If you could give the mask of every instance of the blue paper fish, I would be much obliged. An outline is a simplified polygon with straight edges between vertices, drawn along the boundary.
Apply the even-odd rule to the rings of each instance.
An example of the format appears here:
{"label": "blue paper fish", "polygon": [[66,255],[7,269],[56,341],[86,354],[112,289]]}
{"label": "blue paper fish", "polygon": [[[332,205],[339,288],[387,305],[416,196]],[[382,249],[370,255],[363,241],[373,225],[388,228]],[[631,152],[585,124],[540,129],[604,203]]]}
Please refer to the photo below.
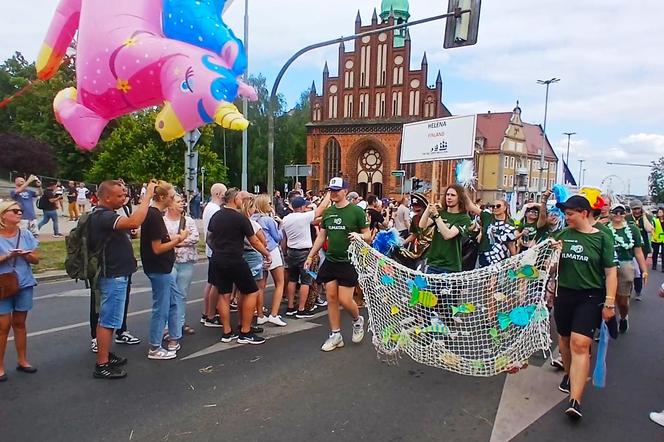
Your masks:
{"label": "blue paper fish", "polygon": [[508,313],[502,312],[497,312],[497,319],[501,330],[505,330],[511,324],[520,327],[524,327],[528,325],[537,307],[533,305],[523,307],[517,307]]}
{"label": "blue paper fish", "polygon": [[395,279],[391,276],[387,275],[383,275],[381,279],[381,283],[386,286],[391,285],[395,283]]}

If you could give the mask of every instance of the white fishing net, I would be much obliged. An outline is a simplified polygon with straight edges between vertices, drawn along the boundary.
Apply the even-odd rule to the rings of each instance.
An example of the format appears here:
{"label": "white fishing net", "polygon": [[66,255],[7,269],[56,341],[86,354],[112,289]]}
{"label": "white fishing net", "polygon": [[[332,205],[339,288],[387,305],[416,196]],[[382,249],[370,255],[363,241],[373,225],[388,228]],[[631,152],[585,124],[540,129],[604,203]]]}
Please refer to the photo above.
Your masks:
{"label": "white fishing net", "polygon": [[465,375],[486,377],[521,368],[533,353],[540,350],[547,352],[550,346],[549,315],[546,304],[546,286],[560,253],[553,248],[551,239],[541,243],[525,252],[492,266],[467,272],[439,275],[427,275],[407,268],[381,254],[362,241],[353,240],[349,250],[352,261],[359,274],[359,281],[369,313],[369,330],[373,333],[372,341],[380,356],[389,359],[405,353],[418,362]]}

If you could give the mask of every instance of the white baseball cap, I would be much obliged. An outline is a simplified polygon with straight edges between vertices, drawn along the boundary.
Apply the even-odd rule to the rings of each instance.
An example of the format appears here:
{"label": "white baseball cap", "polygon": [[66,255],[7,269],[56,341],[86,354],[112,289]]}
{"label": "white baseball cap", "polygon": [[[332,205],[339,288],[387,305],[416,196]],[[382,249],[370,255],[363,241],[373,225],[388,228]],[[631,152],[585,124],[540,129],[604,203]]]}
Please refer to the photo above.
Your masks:
{"label": "white baseball cap", "polygon": [[330,180],[330,182],[327,189],[331,190],[336,191],[348,188],[348,184],[340,177],[335,177]]}

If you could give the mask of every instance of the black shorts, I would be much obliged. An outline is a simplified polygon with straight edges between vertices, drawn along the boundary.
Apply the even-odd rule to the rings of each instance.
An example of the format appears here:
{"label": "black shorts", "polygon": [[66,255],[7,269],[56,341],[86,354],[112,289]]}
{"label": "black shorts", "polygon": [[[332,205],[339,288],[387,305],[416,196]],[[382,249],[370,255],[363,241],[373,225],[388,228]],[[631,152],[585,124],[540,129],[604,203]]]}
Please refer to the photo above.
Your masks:
{"label": "black shorts", "polygon": [[565,337],[569,337],[572,332],[593,338],[596,330],[599,328],[602,320],[602,311],[605,298],[605,293],[604,289],[583,290],[576,290],[567,288],[559,287],[557,296],[554,301],[554,317],[559,335]]}
{"label": "black shorts", "polygon": [[317,277],[317,282],[322,283],[327,283],[336,280],[339,286],[348,287],[356,287],[358,280],[358,275],[352,264],[348,262],[340,263],[331,262],[326,259],[320,268]]}
{"label": "black shorts", "polygon": [[208,258],[208,269],[207,282],[211,285],[215,287],[219,287],[218,286],[216,275],[216,268],[213,264],[212,258]]}
{"label": "black shorts", "polygon": [[313,281],[311,276],[303,269],[308,255],[311,249],[294,249],[288,248],[285,260],[287,267],[288,281],[292,283],[300,283],[304,285],[311,286]]}
{"label": "black shorts", "polygon": [[217,288],[220,294],[228,294],[232,293],[234,285],[239,290],[241,294],[251,294],[257,292],[258,288],[249,266],[245,260],[240,258],[240,260],[235,260],[231,261],[225,260],[218,262],[214,259],[210,261],[210,267],[213,267],[214,279]]}

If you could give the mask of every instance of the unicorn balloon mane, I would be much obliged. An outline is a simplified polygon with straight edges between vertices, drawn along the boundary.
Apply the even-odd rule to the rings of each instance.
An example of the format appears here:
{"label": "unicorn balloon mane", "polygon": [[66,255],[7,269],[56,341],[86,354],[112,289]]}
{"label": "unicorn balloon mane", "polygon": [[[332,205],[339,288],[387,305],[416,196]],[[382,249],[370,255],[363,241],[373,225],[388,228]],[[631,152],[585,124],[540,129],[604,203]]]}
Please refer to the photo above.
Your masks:
{"label": "unicorn balloon mane", "polygon": [[164,141],[171,141],[200,126],[213,122],[227,129],[245,130],[250,124],[232,103],[238,97],[257,100],[256,91],[239,79],[248,66],[244,46],[223,21],[221,16],[226,0],[189,1],[185,0],[116,0],[105,2],[84,2],[80,0],[60,0],[37,61],[37,77],[44,80],[54,76],[77,29],[76,86],[59,91],[54,100],[55,116],[82,149],[91,150],[96,146],[103,130],[111,119],[152,106],[162,106],[154,126]]}

